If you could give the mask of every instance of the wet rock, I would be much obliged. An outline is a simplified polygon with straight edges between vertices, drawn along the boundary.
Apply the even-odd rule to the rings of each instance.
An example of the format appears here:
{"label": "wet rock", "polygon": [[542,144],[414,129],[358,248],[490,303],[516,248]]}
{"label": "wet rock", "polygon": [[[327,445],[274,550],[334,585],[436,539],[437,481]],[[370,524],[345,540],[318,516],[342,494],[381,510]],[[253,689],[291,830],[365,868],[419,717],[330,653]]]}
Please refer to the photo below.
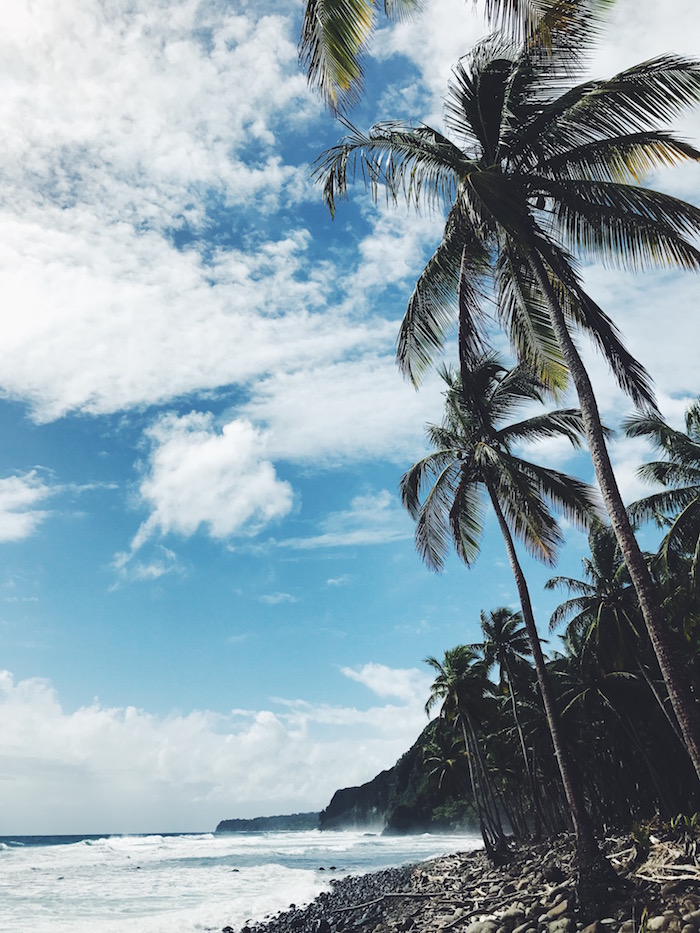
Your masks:
{"label": "wet rock", "polygon": [[668,925],[668,919],[664,916],[654,916],[647,919],[646,928],[652,933],[663,933]]}

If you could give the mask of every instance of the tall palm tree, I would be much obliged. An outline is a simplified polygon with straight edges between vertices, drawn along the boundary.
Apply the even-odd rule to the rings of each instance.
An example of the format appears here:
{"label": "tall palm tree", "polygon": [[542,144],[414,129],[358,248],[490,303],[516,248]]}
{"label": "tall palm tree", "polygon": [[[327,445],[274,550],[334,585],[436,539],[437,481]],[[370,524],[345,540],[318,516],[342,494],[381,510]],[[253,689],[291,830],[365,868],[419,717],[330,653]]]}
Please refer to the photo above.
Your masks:
{"label": "tall palm tree", "polygon": [[478,735],[480,726],[486,715],[485,704],[489,686],[486,667],[475,651],[466,645],[445,652],[443,662],[431,656],[424,660],[436,673],[425,708],[428,715],[437,702],[441,702],[440,717],[457,726],[461,733],[468,765],[470,785],[485,848],[491,858],[499,862],[507,857],[507,846],[501,823],[498,804],[481,749]]}
{"label": "tall palm tree", "polygon": [[656,410],[648,373],[626,350],[612,321],[584,290],[571,250],[604,262],[636,269],[670,266],[700,270],[700,253],[691,241],[700,231],[700,209],[639,184],[639,178],[655,168],[700,158],[700,152],[662,128],[665,122],[700,99],[700,64],[674,55],[660,56],[603,81],[587,81],[560,92],[573,67],[568,49],[553,42],[550,53],[512,46],[494,37],[482,42],[458,66],[446,100],[447,135],[428,127],[384,122],[365,135],[351,128],[343,141],[320,157],[316,172],[332,213],[337,199],[346,195],[348,176],[360,172],[375,197],[382,186],[393,199],[405,196],[409,204],[443,205],[448,211],[442,240],[416,284],[398,337],[398,363],[416,384],[441,349],[457,318],[461,365],[484,344],[488,322],[482,289],[495,279],[497,296],[496,319],[506,330],[515,349],[550,384],[560,387],[567,369],[577,391],[586,437],[603,499],[629,571],[670,698],[697,774],[700,778],[700,713],[666,626],[660,601],[631,525],[612,468],[592,384],[574,342],[573,331],[586,331],[607,359],[619,383],[640,409]]}
{"label": "tall palm tree", "polygon": [[434,451],[417,463],[403,476],[400,486],[403,503],[416,521],[415,542],[420,555],[430,569],[442,570],[450,543],[467,566],[471,566],[478,556],[483,528],[484,506],[487,501],[495,513],[513,571],[550,732],[577,839],[577,851],[581,868],[604,870],[580,789],[558,727],[558,716],[535,623],[528,587],[513,541],[517,537],[530,552],[545,562],[554,562],[561,535],[548,503],[553,503],[579,526],[585,526],[597,509],[595,493],[581,481],[513,455],[511,447],[520,441],[562,436],[577,444],[582,426],[579,412],[564,409],[509,423],[509,419],[525,402],[543,399],[542,384],[522,365],[508,371],[491,355],[482,356],[462,377],[443,371],[447,389],[443,426],[428,425],[427,433]]}

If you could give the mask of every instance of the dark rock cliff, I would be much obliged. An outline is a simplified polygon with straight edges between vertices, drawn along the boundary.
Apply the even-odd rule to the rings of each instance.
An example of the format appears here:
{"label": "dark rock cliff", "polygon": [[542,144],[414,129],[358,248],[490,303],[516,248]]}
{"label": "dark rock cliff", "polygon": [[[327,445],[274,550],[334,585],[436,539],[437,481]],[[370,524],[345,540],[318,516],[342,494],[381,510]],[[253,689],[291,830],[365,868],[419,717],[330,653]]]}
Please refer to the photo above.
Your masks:
{"label": "dark rock cliff", "polygon": [[364,785],[337,790],[327,807],[319,815],[320,829],[366,828],[370,830],[382,830],[386,833],[420,832],[453,828],[463,822],[469,822],[472,815],[470,805],[457,802],[446,792],[442,792],[431,778],[424,762],[426,749],[443,725],[437,719],[426,727],[412,747],[398,761],[394,767],[382,772]]}

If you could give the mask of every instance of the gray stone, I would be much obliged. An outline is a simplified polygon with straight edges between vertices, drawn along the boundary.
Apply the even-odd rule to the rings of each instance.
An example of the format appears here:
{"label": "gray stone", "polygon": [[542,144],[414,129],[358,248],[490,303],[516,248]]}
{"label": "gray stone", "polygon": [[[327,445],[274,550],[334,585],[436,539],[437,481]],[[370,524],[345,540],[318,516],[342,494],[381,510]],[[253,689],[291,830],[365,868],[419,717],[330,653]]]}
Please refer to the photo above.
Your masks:
{"label": "gray stone", "polygon": [[547,923],[547,933],[571,933],[574,927],[574,923],[572,919],[568,917],[560,917]]}
{"label": "gray stone", "polygon": [[514,905],[505,910],[500,917],[500,924],[509,931],[512,931],[523,923],[525,919],[525,910]]}
{"label": "gray stone", "polygon": [[511,933],[526,933],[527,930],[532,928],[532,925],[531,921],[526,920],[518,926],[513,929]]}
{"label": "gray stone", "polygon": [[684,923],[693,925],[697,926],[700,921],[700,910],[694,910],[682,916],[682,918]]}
{"label": "gray stone", "polygon": [[697,926],[692,923],[685,923],[681,930],[681,933],[697,933]]}
{"label": "gray stone", "polygon": [[647,919],[646,926],[650,933],[662,933],[668,925],[668,918],[662,915],[663,916],[654,916]]}
{"label": "gray stone", "polygon": [[599,933],[600,927],[599,921],[596,919],[591,923],[586,926],[582,929],[581,933]]}
{"label": "gray stone", "polygon": [[555,920],[563,916],[568,909],[568,899],[563,899],[556,904],[547,913],[548,920]]}
{"label": "gray stone", "polygon": [[464,933],[496,933],[498,925],[494,920],[476,920],[464,928]]}

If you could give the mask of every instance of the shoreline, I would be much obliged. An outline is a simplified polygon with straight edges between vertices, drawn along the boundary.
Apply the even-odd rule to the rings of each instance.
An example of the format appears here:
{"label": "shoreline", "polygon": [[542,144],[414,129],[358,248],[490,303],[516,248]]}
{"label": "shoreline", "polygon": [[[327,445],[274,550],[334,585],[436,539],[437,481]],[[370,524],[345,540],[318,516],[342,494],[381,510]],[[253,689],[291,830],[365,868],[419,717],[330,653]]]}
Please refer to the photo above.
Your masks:
{"label": "shoreline", "polygon": [[512,860],[504,866],[492,866],[483,849],[456,853],[377,872],[331,880],[331,888],[304,907],[292,906],[279,914],[240,927],[224,926],[222,933],[342,933],[396,933],[453,930],[463,933],[667,933],[700,933],[700,869],[680,846],[653,837],[647,860],[641,859],[630,835],[608,836],[601,846],[618,874],[618,886],[611,891],[609,904],[594,915],[578,909],[576,905],[573,837],[567,833],[546,841],[512,844]]}

